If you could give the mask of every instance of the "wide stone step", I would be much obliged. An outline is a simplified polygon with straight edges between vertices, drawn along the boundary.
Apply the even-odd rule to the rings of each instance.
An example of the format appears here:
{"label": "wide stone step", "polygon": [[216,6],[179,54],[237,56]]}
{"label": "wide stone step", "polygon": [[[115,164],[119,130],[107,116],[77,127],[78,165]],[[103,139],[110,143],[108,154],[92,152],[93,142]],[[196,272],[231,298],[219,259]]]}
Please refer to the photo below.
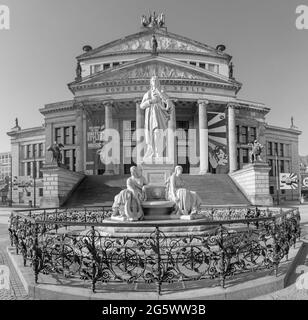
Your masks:
{"label": "wide stone step", "polygon": [[[245,205],[250,204],[246,198],[236,186],[227,174],[210,174],[202,176],[188,175],[183,175],[183,178],[188,188],[193,191],[197,192],[205,205]],[[122,189],[126,188],[126,181],[129,176],[87,176],[83,181],[76,189],[68,200],[64,205],[66,207],[76,207],[88,205],[102,205],[108,203],[112,203],[115,195],[119,193]]]}

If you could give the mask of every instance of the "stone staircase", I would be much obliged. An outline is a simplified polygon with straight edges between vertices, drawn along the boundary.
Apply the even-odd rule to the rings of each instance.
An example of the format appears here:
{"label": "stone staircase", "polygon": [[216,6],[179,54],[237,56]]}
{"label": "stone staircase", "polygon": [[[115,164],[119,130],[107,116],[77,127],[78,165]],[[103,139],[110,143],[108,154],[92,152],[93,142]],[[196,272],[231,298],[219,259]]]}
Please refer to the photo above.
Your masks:
{"label": "stone staircase", "polygon": [[[230,177],[226,174],[210,174],[205,176],[183,175],[183,178],[189,189],[197,192],[205,205],[249,205],[249,202],[246,198],[236,186]],[[126,187],[126,180],[129,176],[86,176],[85,178],[72,194],[70,198],[64,203],[63,207],[79,207],[88,206],[111,205],[113,201],[114,196]]]}

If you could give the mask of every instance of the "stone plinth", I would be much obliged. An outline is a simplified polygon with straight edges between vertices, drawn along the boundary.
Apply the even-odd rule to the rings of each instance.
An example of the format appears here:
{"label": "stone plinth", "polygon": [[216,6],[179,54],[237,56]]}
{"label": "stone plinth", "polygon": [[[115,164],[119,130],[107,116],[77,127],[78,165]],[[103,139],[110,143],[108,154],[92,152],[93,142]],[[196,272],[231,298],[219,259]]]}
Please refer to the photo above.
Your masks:
{"label": "stone plinth", "polygon": [[269,191],[269,174],[270,168],[268,164],[261,162],[250,164],[243,167],[243,169],[234,172],[229,174],[229,175],[238,187],[244,194],[251,203],[253,205],[273,205],[273,200]]}
{"label": "stone plinth", "polygon": [[166,181],[170,176],[174,168],[175,167],[171,164],[142,164],[143,174],[149,184],[159,186],[164,186]]}
{"label": "stone plinth", "polygon": [[47,208],[54,207],[58,207],[62,205],[68,198],[71,194],[73,190],[77,187],[85,175],[81,173],[71,171],[63,167],[59,167],[53,164],[45,165],[42,170],[43,174],[44,195],[39,206]]}

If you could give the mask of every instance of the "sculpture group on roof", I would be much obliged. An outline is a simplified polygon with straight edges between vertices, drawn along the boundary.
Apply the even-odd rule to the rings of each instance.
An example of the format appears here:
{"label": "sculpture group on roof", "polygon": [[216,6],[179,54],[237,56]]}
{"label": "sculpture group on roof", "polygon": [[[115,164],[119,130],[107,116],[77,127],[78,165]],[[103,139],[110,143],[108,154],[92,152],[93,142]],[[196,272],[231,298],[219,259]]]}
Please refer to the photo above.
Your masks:
{"label": "sculpture group on roof", "polygon": [[164,13],[160,13],[159,15],[156,15],[155,10],[154,13],[149,15],[147,18],[146,15],[142,15],[141,18],[141,23],[143,27],[151,27],[149,28],[155,27],[159,27],[157,28],[164,27],[165,25],[165,17]]}

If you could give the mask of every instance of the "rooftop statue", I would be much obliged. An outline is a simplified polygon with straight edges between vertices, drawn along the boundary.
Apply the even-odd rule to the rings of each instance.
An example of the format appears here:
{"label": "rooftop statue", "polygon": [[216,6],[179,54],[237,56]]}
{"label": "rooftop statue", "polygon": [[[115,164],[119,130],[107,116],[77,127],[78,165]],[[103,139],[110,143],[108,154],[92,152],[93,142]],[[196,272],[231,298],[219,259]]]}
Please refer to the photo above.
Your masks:
{"label": "rooftop statue", "polygon": [[249,143],[248,145],[251,149],[249,152],[249,157],[250,163],[262,162],[263,161],[261,157],[262,149],[264,148],[262,144],[260,144],[256,139],[253,143]]}
{"label": "rooftop statue", "polygon": [[159,79],[157,76],[153,76],[150,81],[151,88],[143,97],[143,99],[140,105],[141,109],[145,110],[145,126],[144,124],[145,132],[146,152],[143,159],[145,163],[146,162],[155,158],[162,157],[163,136],[163,132],[168,128],[168,121],[170,118],[171,112],[174,112],[174,105],[166,93],[164,93],[162,89],[161,91]]}
{"label": "rooftop statue", "polygon": [[158,15],[157,16],[155,10],[152,15],[151,12],[147,18],[145,15],[142,15],[141,18],[141,24],[143,27],[156,28],[160,28],[165,26],[165,17],[164,13],[161,13]]}

